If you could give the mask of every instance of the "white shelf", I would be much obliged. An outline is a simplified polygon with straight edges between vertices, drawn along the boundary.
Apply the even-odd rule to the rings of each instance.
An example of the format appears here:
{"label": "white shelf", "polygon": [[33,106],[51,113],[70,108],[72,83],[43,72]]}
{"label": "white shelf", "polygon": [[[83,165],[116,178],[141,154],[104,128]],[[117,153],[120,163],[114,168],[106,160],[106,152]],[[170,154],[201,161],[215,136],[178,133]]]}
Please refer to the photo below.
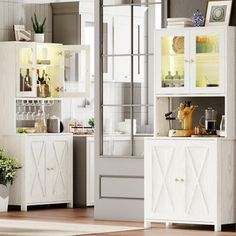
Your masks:
{"label": "white shelf", "polygon": [[184,57],[185,54],[176,54],[172,53],[174,54],[163,54],[162,57]]}
{"label": "white shelf", "polygon": [[220,56],[219,53],[196,53],[197,58],[198,57],[202,57],[200,56],[205,57],[219,57]]}
{"label": "white shelf", "polygon": [[62,101],[62,98],[53,98],[49,97],[47,98],[43,98],[33,97],[35,98],[31,97],[22,97],[20,98],[16,98],[17,101],[29,100],[36,101],[49,101],[47,100],[52,101]]}
{"label": "white shelf", "polygon": [[57,64],[36,64],[36,68],[44,68],[47,67],[45,68],[52,67],[58,67],[61,65]]}
{"label": "white shelf", "polygon": [[59,67],[61,65],[57,64],[36,64],[35,66],[32,64],[22,64],[21,63],[20,68],[33,68],[31,67],[42,68],[55,67]]}

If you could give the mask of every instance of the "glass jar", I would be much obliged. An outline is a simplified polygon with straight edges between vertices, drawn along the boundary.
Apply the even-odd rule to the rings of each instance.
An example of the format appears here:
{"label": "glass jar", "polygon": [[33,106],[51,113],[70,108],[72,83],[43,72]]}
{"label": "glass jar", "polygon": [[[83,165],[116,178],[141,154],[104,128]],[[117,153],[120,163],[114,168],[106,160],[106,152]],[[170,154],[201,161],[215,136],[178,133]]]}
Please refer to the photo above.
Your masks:
{"label": "glass jar", "polygon": [[220,126],[220,136],[225,137],[225,115],[222,115]]}

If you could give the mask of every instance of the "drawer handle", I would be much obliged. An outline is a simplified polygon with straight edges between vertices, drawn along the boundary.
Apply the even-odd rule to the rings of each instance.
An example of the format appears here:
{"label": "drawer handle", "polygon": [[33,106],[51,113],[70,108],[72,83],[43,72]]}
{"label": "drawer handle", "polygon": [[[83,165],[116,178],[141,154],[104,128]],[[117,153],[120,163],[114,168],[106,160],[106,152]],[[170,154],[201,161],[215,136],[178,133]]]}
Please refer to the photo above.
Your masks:
{"label": "drawer handle", "polygon": [[48,166],[47,170],[50,171],[55,169],[53,168],[49,168]]}
{"label": "drawer handle", "polygon": [[175,178],[175,182],[182,182],[183,184],[184,180],[183,178],[182,178]]}

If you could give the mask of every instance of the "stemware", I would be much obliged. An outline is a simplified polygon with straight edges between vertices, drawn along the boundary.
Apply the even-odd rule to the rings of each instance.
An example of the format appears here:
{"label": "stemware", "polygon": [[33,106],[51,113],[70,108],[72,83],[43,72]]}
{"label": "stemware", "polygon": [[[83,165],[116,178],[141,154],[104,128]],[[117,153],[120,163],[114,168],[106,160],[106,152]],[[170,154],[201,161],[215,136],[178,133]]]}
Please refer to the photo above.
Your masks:
{"label": "stemware", "polygon": [[36,103],[35,101],[32,101],[32,105],[33,109],[32,114],[32,120],[35,120],[36,116],[36,112],[37,108]]}
{"label": "stemware", "polygon": [[23,112],[21,114],[21,120],[26,120],[27,118],[26,105],[27,101],[25,102],[26,101],[22,101]]}
{"label": "stemware", "polygon": [[16,114],[16,118],[17,120],[21,120],[21,113],[22,101],[21,100],[17,100],[16,103],[16,112],[17,110]]}

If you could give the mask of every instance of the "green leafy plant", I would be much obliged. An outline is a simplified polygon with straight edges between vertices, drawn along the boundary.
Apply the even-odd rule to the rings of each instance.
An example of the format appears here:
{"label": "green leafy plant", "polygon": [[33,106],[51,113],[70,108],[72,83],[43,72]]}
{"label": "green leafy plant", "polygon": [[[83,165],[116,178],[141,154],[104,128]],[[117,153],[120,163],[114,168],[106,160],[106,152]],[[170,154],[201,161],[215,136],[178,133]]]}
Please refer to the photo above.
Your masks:
{"label": "green leafy plant", "polygon": [[17,162],[15,158],[11,157],[6,155],[6,153],[4,149],[0,149],[0,184],[5,185],[5,186],[9,183],[11,183],[12,184],[14,180],[16,174],[16,170],[20,168],[20,167]]}
{"label": "green leafy plant", "polygon": [[35,12],[34,14],[34,18],[32,15],[31,19],[33,26],[34,32],[37,33],[44,33],[44,31],[46,20],[46,16],[44,19],[42,24],[39,20],[38,22],[38,20]]}
{"label": "green leafy plant", "polygon": [[88,121],[88,124],[92,127],[96,126],[95,125],[95,119],[94,118],[90,118]]}

